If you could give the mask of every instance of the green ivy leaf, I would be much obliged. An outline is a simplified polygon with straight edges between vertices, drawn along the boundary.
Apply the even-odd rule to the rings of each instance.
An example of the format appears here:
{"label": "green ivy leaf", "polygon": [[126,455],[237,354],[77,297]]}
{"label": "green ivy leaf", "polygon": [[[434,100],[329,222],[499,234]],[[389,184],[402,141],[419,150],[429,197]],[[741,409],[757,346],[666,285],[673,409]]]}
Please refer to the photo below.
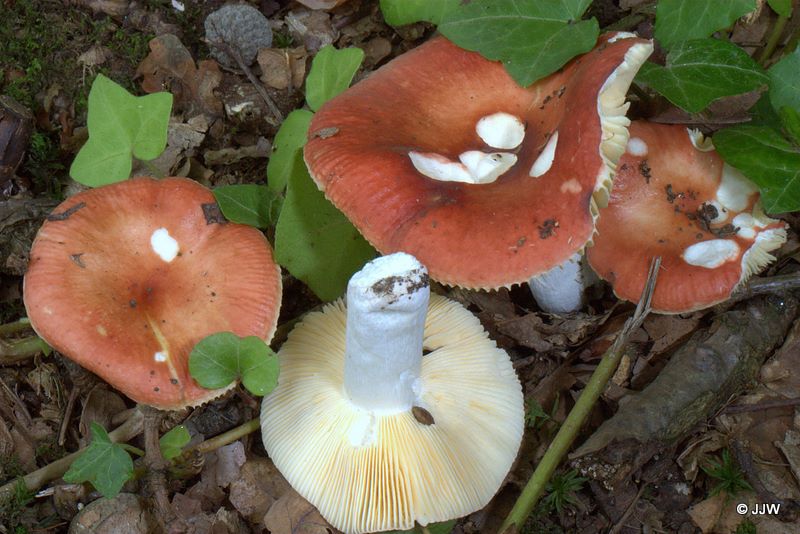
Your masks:
{"label": "green ivy leaf", "polygon": [[684,41],[709,37],[716,31],[731,25],[740,17],[754,10],[756,6],[756,0],[659,0],[656,13],[655,37],[665,48],[670,49]]}
{"label": "green ivy leaf", "polygon": [[645,83],[678,106],[691,113],[697,113],[719,98],[755,90],[770,80],[761,67],[742,49],[731,43],[714,39],[702,39],[680,43],[669,52],[666,66],[659,66],[652,63],[644,63],[637,76],[638,80]]}
{"label": "green ivy leaf", "polygon": [[133,474],[133,462],[127,451],[120,445],[112,442],[108,434],[102,426],[92,421],[90,426],[91,434],[91,442],[87,448],[72,464],[63,477],[66,482],[77,483],[90,482],[105,498],[113,498],[119,493],[125,482],[131,479]]}
{"label": "green ivy leaf", "polygon": [[[273,152],[267,165],[268,186],[271,191],[278,193],[284,191],[290,175],[295,171],[298,151],[305,145],[309,128],[313,113],[307,110],[300,109],[292,111],[280,126],[273,143]],[[304,165],[301,160],[300,165]]]}
{"label": "green ivy leaf", "polygon": [[800,111],[800,46],[790,54],[784,57],[768,70],[769,80],[769,95],[770,101],[776,111],[780,110],[783,106],[788,106]]}
{"label": "green ivy leaf", "polygon": [[114,82],[103,75],[98,75],[93,84],[88,97],[88,113],[87,122],[89,138],[77,155],[70,169],[70,175],[78,182],[95,187],[124,180],[129,177],[132,165],[132,156],[142,160],[153,160],[165,150],[167,139],[167,130],[172,104],[172,95],[165,92],[136,97]]}
{"label": "green ivy leaf", "polygon": [[297,170],[290,178],[285,201],[276,227],[275,238],[275,257],[278,262],[289,270],[292,275],[306,283],[318,297],[326,301],[332,300],[342,295],[350,277],[368,261],[375,257],[376,252],[342,213],[329,202],[313,181],[304,166],[297,165]]}
{"label": "green ivy leaf", "polygon": [[261,228],[266,228],[274,224],[278,217],[282,203],[282,198],[265,186],[250,184],[243,185],[229,185],[216,188],[213,192],[223,214],[229,221]]}
{"label": "green ivy leaf", "polygon": [[447,12],[460,4],[461,0],[380,0],[380,6],[387,23],[393,26],[400,26],[422,21],[433,23],[438,25],[443,19]]}
{"label": "green ivy leaf", "polygon": [[792,10],[792,0],[767,0],[767,2],[772,9],[779,15],[785,17],[790,17]]}
{"label": "green ivy leaf", "polygon": [[788,106],[784,106],[780,110],[779,114],[783,128],[785,131],[795,144],[800,145],[800,113],[795,109]]}
{"label": "green ivy leaf", "polygon": [[318,111],[323,104],[348,88],[364,57],[364,52],[358,48],[349,48],[338,50],[331,45],[327,45],[320,50],[314,58],[306,82],[306,99],[309,106],[313,111]]}
{"label": "green ivy leaf", "polygon": [[[431,534],[450,534],[456,524],[456,520],[445,521],[447,522],[434,523],[427,525],[427,531]],[[422,534],[423,530],[419,527],[415,527],[414,529],[403,531],[389,531],[384,534]]]}
{"label": "green ivy leaf", "polygon": [[159,440],[159,446],[163,457],[167,460],[171,460],[181,454],[182,450],[189,442],[191,438],[190,434],[185,425],[178,425],[163,435]]}
{"label": "green ivy leaf", "polygon": [[776,213],[800,210],[800,148],[791,144],[773,129],[763,126],[740,125],[717,132],[713,138],[716,150],[727,163],[738,169],[761,188],[762,201],[767,212]]}
{"label": "green ivy leaf", "polygon": [[190,354],[189,369],[191,376],[203,387],[209,389],[217,389],[225,387],[240,377],[244,386],[255,395],[263,396],[272,391],[277,384],[279,369],[279,363],[276,355],[263,340],[255,336],[241,338],[230,332],[221,332],[209,336],[197,343]]}
{"label": "green ivy leaf", "polygon": [[461,2],[457,9],[448,10],[439,27],[440,32],[460,47],[477,52],[489,59],[502,61],[510,75],[522,86],[527,86],[539,79],[556,71],[572,58],[593,48],[599,35],[599,26],[595,19],[584,21],[579,19],[592,0],[562,0],[558,1],[526,0],[494,0],[490,2],[473,1],[468,3]]}

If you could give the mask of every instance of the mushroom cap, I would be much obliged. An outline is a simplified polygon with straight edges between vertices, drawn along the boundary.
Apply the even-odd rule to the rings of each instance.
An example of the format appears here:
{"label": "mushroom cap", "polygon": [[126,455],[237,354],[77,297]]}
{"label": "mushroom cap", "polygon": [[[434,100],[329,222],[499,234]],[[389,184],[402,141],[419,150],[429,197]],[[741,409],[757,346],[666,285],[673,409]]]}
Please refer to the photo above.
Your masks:
{"label": "mushroom cap", "polygon": [[[511,466],[521,442],[524,416],[521,387],[507,354],[490,340],[477,319],[458,303],[432,294],[425,325],[423,346],[431,352],[423,356],[419,387],[420,407],[428,411],[435,423],[428,425],[417,420],[411,411],[384,415],[359,409],[348,400],[344,387],[346,309],[342,300],[328,305],[322,311],[309,314],[291,333],[279,353],[281,370],[278,387],[263,401],[261,417],[263,442],[272,460],[293,487],[316,507],[333,526],[348,534],[413,528],[415,520],[422,525],[463,516],[486,505],[499,488]],[[360,441],[365,434],[369,437],[366,444]]]}
{"label": "mushroom cap", "polygon": [[724,163],[709,141],[699,133],[680,126],[636,121],[631,126],[627,150],[620,160],[608,207],[600,215],[594,245],[586,251],[589,263],[599,276],[610,283],[619,298],[637,303],[646,281],[650,260],[654,255],[662,258],[661,268],[652,301],[653,310],[662,313],[680,313],[701,309],[726,300],[736,286],[774,260],[769,251],[776,249],[786,240],[785,223],[766,217],[761,207],[757,188],[738,171]]}
{"label": "mushroom cap", "polygon": [[137,178],[76,194],[57,207],[40,229],[32,247],[30,264],[24,282],[24,303],[33,327],[52,347],[99,376],[137,402],[168,410],[197,405],[219,396],[231,387],[212,391],[201,387],[189,376],[188,357],[195,344],[208,335],[222,331],[269,339],[275,331],[281,296],[281,277],[270,248],[262,233],[253,228],[227,222],[219,214],[213,194],[199,183],[183,178]]}
{"label": "mushroom cap", "polygon": [[[313,117],[303,155],[312,177],[325,194],[378,250],[386,254],[398,251],[410,252],[428,267],[431,277],[446,284],[486,289],[520,283],[563,263],[591,239],[598,205],[604,205],[614,162],[623,152],[627,137],[625,93],[635,73],[653,49],[651,43],[628,34],[605,35],[594,50],[569,62],[564,68],[526,89],[516,84],[499,62],[489,61],[477,53],[464,50],[439,36],[387,64],[364,80],[325,104]],[[515,156],[517,161],[495,181],[478,184],[435,180],[419,172],[409,153],[454,161],[466,156],[495,153],[498,147]],[[509,113],[525,126],[524,138],[517,148],[508,150],[501,144],[488,145],[475,128],[480,119]],[[553,162],[540,157],[557,132]],[[535,177],[530,174],[537,159],[544,164]]]}

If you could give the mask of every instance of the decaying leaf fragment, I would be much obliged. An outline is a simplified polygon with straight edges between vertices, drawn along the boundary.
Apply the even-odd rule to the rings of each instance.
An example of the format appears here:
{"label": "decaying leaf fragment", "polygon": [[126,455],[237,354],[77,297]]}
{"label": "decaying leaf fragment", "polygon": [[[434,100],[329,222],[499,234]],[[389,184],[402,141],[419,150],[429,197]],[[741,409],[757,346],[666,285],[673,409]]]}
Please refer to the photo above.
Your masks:
{"label": "decaying leaf fragment", "polygon": [[218,64],[212,60],[203,60],[196,65],[191,55],[176,35],[165,34],[152,39],[149,44],[151,52],[142,62],[137,69],[136,76],[142,78],[141,87],[149,93],[167,90],[173,93],[177,106],[185,106],[217,116],[222,115],[222,103],[214,91],[220,84],[223,76]]}

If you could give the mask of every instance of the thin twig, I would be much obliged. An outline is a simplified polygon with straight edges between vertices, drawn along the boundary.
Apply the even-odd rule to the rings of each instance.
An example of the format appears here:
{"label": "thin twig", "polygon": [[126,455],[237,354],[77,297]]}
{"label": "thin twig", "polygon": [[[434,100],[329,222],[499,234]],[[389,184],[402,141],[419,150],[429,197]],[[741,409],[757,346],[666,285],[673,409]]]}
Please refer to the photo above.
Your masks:
{"label": "thin twig", "polygon": [[780,293],[800,289],[800,272],[786,275],[782,275],[770,277],[759,277],[753,278],[735,291],[731,296],[730,300],[734,302],[748,299],[754,296],[772,293]]}
{"label": "thin twig", "polygon": [[143,406],[144,420],[145,462],[148,468],[146,474],[145,483],[149,493],[152,498],[156,514],[154,514],[159,525],[165,530],[173,515],[166,486],[166,479],[165,474],[167,463],[161,452],[159,440],[159,431],[163,413],[157,409],[147,406]]}
{"label": "thin twig", "polygon": [[661,262],[660,258],[654,258],[651,263],[646,284],[633,316],[628,319],[613,344],[605,353],[601,361],[556,435],[536,469],[498,531],[504,534],[508,532],[519,532],[543,493],[548,482],[568,451],[590,413],[618,366],[630,337],[641,325],[650,310],[650,304]]}
{"label": "thin twig", "polygon": [[800,398],[794,399],[786,399],[775,401],[766,402],[754,404],[732,405],[725,408],[722,413],[727,414],[734,414],[766,410],[776,408],[791,407],[800,405]]}
{"label": "thin twig", "polygon": [[30,321],[26,316],[22,318],[13,322],[0,325],[0,337],[5,336],[11,335],[19,332],[32,329]]}
{"label": "thin twig", "polygon": [[276,121],[276,124],[280,124],[284,119],[283,114],[270,97],[265,88],[261,84],[244,61],[238,49],[224,42],[207,40],[208,44],[220,50],[235,60],[237,64],[262,98]]}
{"label": "thin twig", "polygon": [[[766,67],[768,62],[780,41],[787,22],[789,20],[789,16],[779,15],[778,19],[773,27],[765,46],[758,58],[758,62],[763,66]],[[790,8],[790,16],[791,14],[791,6]]]}
{"label": "thin twig", "polygon": [[65,442],[67,428],[74,408],[75,402],[79,394],[78,388],[73,386],[73,387],[70,393],[65,411],[60,427],[58,437],[58,445],[63,446]]}
{"label": "thin twig", "polygon": [[213,451],[231,443],[255,431],[260,429],[260,420],[257,417],[241,425],[200,443],[186,450],[184,454],[190,451],[195,451],[204,454]]}
{"label": "thin twig", "polygon": [[616,524],[610,529],[608,534],[617,534],[622,531],[625,526],[626,522],[632,514],[635,508],[635,506],[648,486],[647,484],[643,484],[637,493],[633,500],[629,505],[622,516]]}

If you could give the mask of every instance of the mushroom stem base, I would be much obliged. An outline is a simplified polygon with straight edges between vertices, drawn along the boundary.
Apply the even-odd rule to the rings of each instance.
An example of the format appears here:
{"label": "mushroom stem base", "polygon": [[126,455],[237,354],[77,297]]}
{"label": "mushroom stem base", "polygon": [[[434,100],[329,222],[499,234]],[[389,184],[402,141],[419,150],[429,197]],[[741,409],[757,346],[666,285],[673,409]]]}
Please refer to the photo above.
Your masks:
{"label": "mushroom stem base", "polygon": [[541,309],[546,312],[559,314],[577,311],[584,305],[584,289],[593,282],[594,275],[586,264],[581,253],[576,253],[562,264],[543,274],[529,280],[529,287],[534,298]]}

